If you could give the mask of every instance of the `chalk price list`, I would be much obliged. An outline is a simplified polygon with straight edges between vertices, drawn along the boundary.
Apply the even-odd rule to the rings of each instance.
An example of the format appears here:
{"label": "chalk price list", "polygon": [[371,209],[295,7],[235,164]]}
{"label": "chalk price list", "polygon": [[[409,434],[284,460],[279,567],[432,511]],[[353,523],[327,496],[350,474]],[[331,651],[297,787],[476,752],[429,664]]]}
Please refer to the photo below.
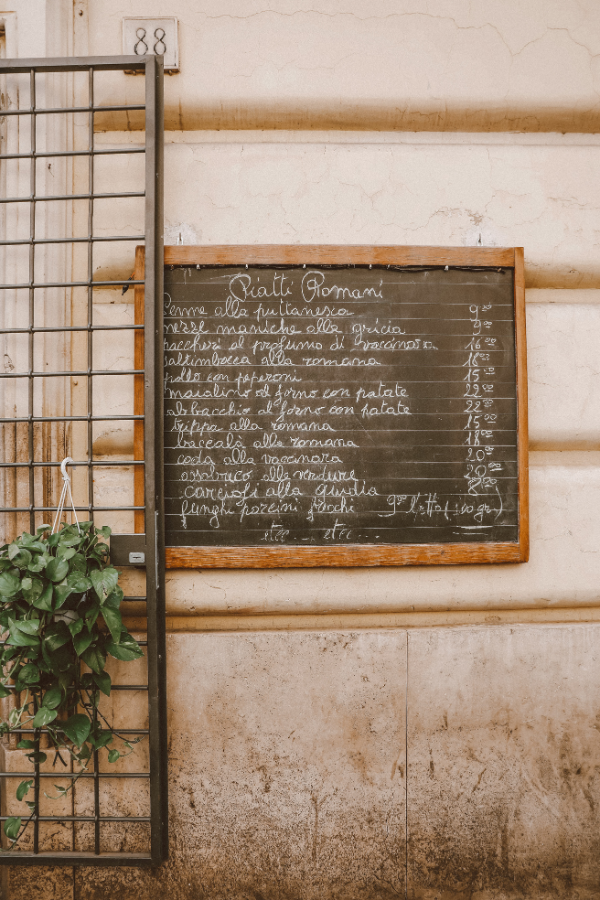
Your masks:
{"label": "chalk price list", "polygon": [[415,543],[516,540],[516,403],[510,387],[514,372],[511,307],[499,273],[413,271],[382,267],[207,267],[167,269],[165,305],[165,458],[167,541],[169,545],[234,546]]}
{"label": "chalk price list", "polygon": [[502,494],[499,485],[499,478],[504,466],[494,458],[494,432],[498,414],[494,412],[495,366],[490,364],[497,349],[497,338],[490,333],[494,323],[486,317],[492,314],[492,304],[482,305],[470,305],[469,310],[472,335],[466,347],[469,354],[464,365],[466,369],[464,398],[467,421],[465,429],[467,498],[464,502],[464,512],[475,519],[476,524],[462,524],[461,529],[471,532],[472,537],[483,538],[485,529],[493,528],[490,518],[498,519],[502,516],[503,506]]}

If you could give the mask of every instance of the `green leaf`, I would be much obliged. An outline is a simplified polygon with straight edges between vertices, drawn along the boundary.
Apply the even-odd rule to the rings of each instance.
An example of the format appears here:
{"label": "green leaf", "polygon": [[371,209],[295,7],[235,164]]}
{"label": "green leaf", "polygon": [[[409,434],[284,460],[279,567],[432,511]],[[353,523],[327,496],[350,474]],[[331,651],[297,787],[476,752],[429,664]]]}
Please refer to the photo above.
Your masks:
{"label": "green leaf", "polygon": [[0,698],[4,698],[10,696],[12,692],[2,684],[0,682]]}
{"label": "green leaf", "polygon": [[32,723],[34,728],[40,728],[48,724],[56,719],[58,714],[56,710],[42,706],[35,715]]}
{"label": "green leaf", "polygon": [[43,707],[50,709],[55,709],[60,705],[63,696],[63,692],[60,686],[55,685],[45,692],[42,703]]}
{"label": "green leaf", "polygon": [[106,659],[106,655],[103,650],[96,646],[92,646],[80,655],[81,657],[91,670],[97,673],[101,673],[105,667]]}
{"label": "green leaf", "polygon": [[20,619],[18,620],[10,620],[19,631],[29,635],[33,635],[39,633],[40,619]]}
{"label": "green leaf", "polygon": [[[74,547],[79,545],[82,541],[84,537],[77,533],[73,534],[66,534],[66,528],[65,531],[61,532],[60,545],[64,547]],[[63,533],[65,536],[63,537]]]}
{"label": "green leaf", "polygon": [[9,817],[4,824],[4,832],[7,838],[14,841],[17,837],[20,831],[22,823],[22,819],[19,817]]}
{"label": "green leaf", "polygon": [[58,622],[48,628],[44,638],[44,644],[49,652],[53,652],[71,640],[71,636],[66,626],[63,622]]}
{"label": "green leaf", "polygon": [[28,739],[24,739],[19,741],[17,745],[17,749],[34,749],[36,745],[35,745],[34,741]]}
{"label": "green leaf", "polygon": [[47,662],[50,670],[53,674],[60,676],[66,673],[73,668],[73,652],[72,648],[67,644],[54,651],[50,656],[46,653],[44,647],[42,647],[44,658]]}
{"label": "green leaf", "polygon": [[101,535],[106,539],[110,538],[112,531],[110,527],[108,526],[103,526],[98,530]]}
{"label": "green leaf", "polygon": [[31,553],[27,550],[21,549],[18,554],[11,558],[14,566],[15,565],[21,568],[25,568],[31,563],[32,559]]}
{"label": "green leaf", "polygon": [[39,682],[40,676],[40,672],[38,666],[33,663],[29,663],[22,667],[18,675],[18,683],[24,685],[35,684]]}
{"label": "green leaf", "polygon": [[80,760],[87,760],[91,758],[92,754],[92,750],[88,744],[84,744],[79,753],[77,758]]}
{"label": "green leaf", "polygon": [[11,561],[21,552],[21,548],[14,542],[9,545],[8,550],[8,556]]}
{"label": "green leaf", "polygon": [[113,763],[117,761],[120,757],[121,755],[118,749],[113,749],[109,751],[108,755],[108,759],[109,763]]}
{"label": "green leaf", "polygon": [[106,696],[110,696],[111,690],[111,678],[109,674],[105,672],[100,673],[95,673],[93,676],[94,681],[98,687]]}
{"label": "green leaf", "polygon": [[38,535],[42,534],[46,531],[50,530],[51,526],[47,524],[42,524],[37,528],[36,533]]}
{"label": "green leaf", "polygon": [[74,593],[84,593],[92,588],[92,584],[91,580],[83,575],[78,571],[74,571],[67,577],[67,584]]}
{"label": "green leaf", "polygon": [[38,578],[31,578],[27,577],[22,579],[22,593],[24,598],[30,603],[35,603],[43,593],[44,589],[44,583]]}
{"label": "green leaf", "polygon": [[[87,572],[87,561],[85,556],[81,553],[77,553],[71,561],[71,575],[77,572],[85,576]],[[70,575],[68,580],[70,584]],[[91,581],[89,586],[91,589]]]}
{"label": "green leaf", "polygon": [[105,622],[111,634],[113,641],[118,645],[123,629],[122,618],[119,611],[104,605],[102,613]]}
{"label": "green leaf", "polygon": [[72,681],[71,674],[67,672],[60,672],[58,679],[59,684],[63,691],[67,692],[72,685]]}
{"label": "green leaf", "polygon": [[44,570],[46,563],[44,558],[44,554],[37,554],[29,565],[27,569],[28,572],[36,574]]}
{"label": "green leaf", "polygon": [[110,744],[113,738],[111,731],[103,731],[101,735],[92,741],[95,750],[100,750]]}
{"label": "green leaf", "polygon": [[103,609],[108,606],[114,609],[119,609],[124,596],[122,589],[118,585],[106,599],[103,605]]}
{"label": "green leaf", "polygon": [[24,647],[39,647],[40,642],[38,638],[24,632],[17,627],[16,623],[9,619],[9,638],[7,642],[10,645]]}
{"label": "green leaf", "polygon": [[23,547],[30,551],[39,551],[43,552],[45,549],[44,545],[37,537],[30,535],[24,533],[21,538],[21,542]]}
{"label": "green leaf", "polygon": [[91,721],[85,714],[73,714],[66,722],[62,724],[62,729],[75,746],[80,747],[87,739],[91,729]]}
{"label": "green leaf", "polygon": [[52,558],[46,567],[46,574],[49,579],[55,583],[63,580],[67,575],[69,571],[69,567],[68,562],[60,558]]}
{"label": "green leaf", "polygon": [[88,632],[84,632],[73,636],[73,645],[78,656],[81,656],[88,648],[94,639],[94,636]]}
{"label": "green leaf", "polygon": [[100,605],[95,605],[85,613],[85,620],[89,630],[91,630],[98,617],[100,613]]}
{"label": "green leaf", "polygon": [[76,550],[72,547],[68,547],[63,549],[64,545],[60,545],[58,549],[57,554],[62,560],[68,561],[73,558],[76,554]]}
{"label": "green leaf", "polygon": [[124,661],[131,661],[139,658],[143,656],[143,651],[133,637],[126,632],[121,635],[120,641],[118,644],[113,641],[107,643],[106,650],[110,655],[119,660]]}
{"label": "green leaf", "polygon": [[11,597],[19,591],[22,583],[18,577],[8,572],[4,572],[0,574],[0,595],[7,597]]}
{"label": "green leaf", "polygon": [[16,797],[18,801],[22,801],[25,796],[33,784],[33,780],[23,780],[18,786],[16,792]]}
{"label": "green leaf", "polygon": [[102,570],[94,570],[89,574],[95,591],[102,605],[108,595],[113,591],[117,584],[119,574],[116,569],[109,567]]}
{"label": "green leaf", "polygon": [[54,585],[54,608],[58,610],[63,606],[66,600],[73,591],[64,580],[60,585]]}
{"label": "green leaf", "polygon": [[47,756],[44,752],[36,752],[31,753],[27,754],[27,759],[33,763],[37,763],[42,764],[47,761]]}
{"label": "green leaf", "polygon": [[73,637],[80,633],[84,625],[84,619],[79,617],[68,622],[67,621],[67,626],[70,632]]}
{"label": "green leaf", "polygon": [[33,606],[40,610],[49,612],[53,611],[52,601],[53,593],[53,588],[52,584],[48,584],[38,598],[33,600]]}

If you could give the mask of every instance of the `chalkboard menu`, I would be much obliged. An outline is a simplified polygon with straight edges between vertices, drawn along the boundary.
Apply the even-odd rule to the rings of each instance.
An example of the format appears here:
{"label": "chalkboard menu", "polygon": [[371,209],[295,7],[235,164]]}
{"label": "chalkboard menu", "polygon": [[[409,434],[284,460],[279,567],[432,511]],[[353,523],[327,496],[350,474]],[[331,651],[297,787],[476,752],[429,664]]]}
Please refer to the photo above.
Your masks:
{"label": "chalkboard menu", "polygon": [[167,248],[164,314],[164,442],[166,541],[171,565],[347,565],[521,561],[526,557],[526,467],[523,452],[525,417],[522,276],[514,250],[413,248],[186,248]]}

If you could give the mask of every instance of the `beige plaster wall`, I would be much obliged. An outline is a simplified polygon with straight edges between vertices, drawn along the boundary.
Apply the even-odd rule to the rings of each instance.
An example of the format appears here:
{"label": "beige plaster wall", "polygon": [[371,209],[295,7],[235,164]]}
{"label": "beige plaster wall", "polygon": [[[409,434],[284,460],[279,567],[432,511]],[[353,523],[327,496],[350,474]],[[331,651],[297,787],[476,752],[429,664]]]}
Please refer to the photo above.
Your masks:
{"label": "beige plaster wall", "polygon": [[[600,138],[595,135],[379,134],[238,132],[168,133],[165,154],[165,238],[167,243],[333,243],[525,246],[527,288],[594,288],[600,286],[597,246],[600,240]],[[124,200],[98,208],[98,228],[108,229],[117,225],[133,230],[141,211],[135,201]],[[133,158],[118,166],[111,162],[104,176],[117,187],[141,177],[141,162]],[[97,140],[111,146],[136,140],[136,135],[100,133]],[[121,276],[130,276],[130,256],[122,258]]]}
{"label": "beige plaster wall", "polygon": [[[595,131],[600,113],[599,10],[596,0],[532,0],[519,4],[506,0],[472,4],[465,0],[220,0],[172,0],[167,9],[161,1],[77,0],[76,6],[89,20],[89,53],[121,53],[121,20],[124,15],[176,15],[179,19],[181,72],[166,81],[167,128],[345,128],[423,130],[462,130]],[[106,93],[117,101],[133,89],[126,77],[114,78]]]}
{"label": "beige plaster wall", "polygon": [[[531,470],[532,560],[524,566],[335,570],[192,571],[168,573],[168,611],[176,628],[246,628],[249,624],[226,616],[371,615],[376,613],[514,610],[554,610],[598,606],[600,463],[600,378],[597,343],[600,326],[599,277],[597,248],[600,237],[600,177],[600,140],[594,135],[341,134],[235,132],[169,133],[165,156],[166,240],[173,243],[382,243],[524,245],[526,261]],[[113,277],[128,277],[131,260],[112,258]],[[137,138],[112,132],[97,136],[112,146]],[[135,175],[136,162],[111,175],[118,184]]]}

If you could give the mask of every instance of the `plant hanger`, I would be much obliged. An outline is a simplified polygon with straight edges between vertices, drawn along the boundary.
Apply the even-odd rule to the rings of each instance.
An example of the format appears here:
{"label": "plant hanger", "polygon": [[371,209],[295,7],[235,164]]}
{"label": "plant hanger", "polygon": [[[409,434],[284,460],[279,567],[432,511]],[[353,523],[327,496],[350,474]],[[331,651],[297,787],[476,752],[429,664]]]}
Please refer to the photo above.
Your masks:
{"label": "plant hanger", "polygon": [[60,465],[60,469],[63,479],[63,485],[56,514],[54,520],[51,534],[55,533],[63,512],[67,498],[70,504],[77,528],[78,532],[81,533],[79,522],[71,491],[71,478],[68,473],[66,468],[68,464],[73,464],[74,460],[70,457],[65,457]]}

